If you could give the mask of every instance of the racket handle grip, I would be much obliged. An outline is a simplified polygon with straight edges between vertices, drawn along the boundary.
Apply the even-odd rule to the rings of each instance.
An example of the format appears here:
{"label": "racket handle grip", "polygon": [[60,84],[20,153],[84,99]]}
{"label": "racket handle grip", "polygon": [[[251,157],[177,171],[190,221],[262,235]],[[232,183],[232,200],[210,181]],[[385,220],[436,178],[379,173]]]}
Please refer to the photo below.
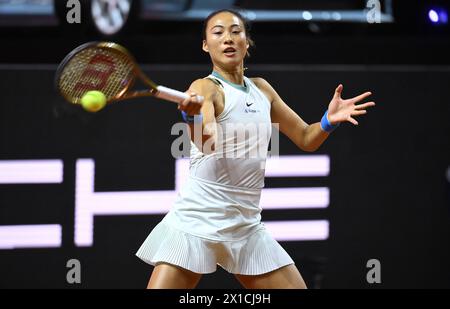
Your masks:
{"label": "racket handle grip", "polygon": [[[183,92],[176,90],[163,86],[157,86],[157,92],[155,96],[161,99],[167,100],[172,102],[179,103],[190,97],[189,95]],[[203,101],[203,97],[197,95],[197,99],[199,102]]]}

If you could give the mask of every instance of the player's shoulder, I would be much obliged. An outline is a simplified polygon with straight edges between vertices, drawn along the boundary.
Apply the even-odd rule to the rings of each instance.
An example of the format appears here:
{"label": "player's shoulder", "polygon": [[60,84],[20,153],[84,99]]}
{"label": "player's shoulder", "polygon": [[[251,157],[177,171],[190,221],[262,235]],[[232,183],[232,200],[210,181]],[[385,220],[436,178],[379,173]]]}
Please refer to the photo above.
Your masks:
{"label": "player's shoulder", "polygon": [[203,91],[209,92],[209,91],[213,92],[217,91],[217,87],[219,86],[215,81],[209,78],[201,78],[194,80],[191,85],[192,88],[196,88]]}
{"label": "player's shoulder", "polygon": [[271,99],[274,98],[276,93],[274,89],[269,82],[265,79],[261,77],[253,77],[249,79],[256,85],[256,87],[264,93],[265,93],[269,100],[273,100]]}
{"label": "player's shoulder", "polygon": [[207,100],[211,100],[215,102],[219,98],[223,98],[224,94],[222,88],[218,85],[214,83],[215,82],[208,78],[201,78],[194,80],[191,84],[189,88],[190,90],[199,94],[203,96]]}
{"label": "player's shoulder", "polygon": [[276,99],[276,92],[267,80],[261,77],[253,77],[249,79],[255,84],[258,89],[264,93],[270,102],[272,102],[275,97]]}
{"label": "player's shoulder", "polygon": [[264,90],[270,90],[271,86],[267,80],[261,77],[253,77],[249,78],[259,89]]}

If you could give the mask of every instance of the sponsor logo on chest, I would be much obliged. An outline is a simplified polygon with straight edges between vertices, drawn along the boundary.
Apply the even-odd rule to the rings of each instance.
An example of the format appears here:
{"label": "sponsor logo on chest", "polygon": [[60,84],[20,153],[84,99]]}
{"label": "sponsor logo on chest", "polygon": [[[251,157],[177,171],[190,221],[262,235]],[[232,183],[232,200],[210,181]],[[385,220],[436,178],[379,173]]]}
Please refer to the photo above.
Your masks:
{"label": "sponsor logo on chest", "polygon": [[259,113],[260,111],[257,107],[254,101],[248,101],[245,103],[245,107],[244,109],[245,113]]}

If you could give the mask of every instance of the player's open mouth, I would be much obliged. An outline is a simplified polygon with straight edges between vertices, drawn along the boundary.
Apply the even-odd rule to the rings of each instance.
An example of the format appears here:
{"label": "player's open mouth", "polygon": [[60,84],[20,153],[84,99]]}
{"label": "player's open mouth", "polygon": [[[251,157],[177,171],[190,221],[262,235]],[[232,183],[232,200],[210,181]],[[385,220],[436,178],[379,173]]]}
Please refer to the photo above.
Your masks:
{"label": "player's open mouth", "polygon": [[233,48],[231,47],[229,47],[224,50],[224,54],[229,57],[234,56],[236,52],[237,51]]}

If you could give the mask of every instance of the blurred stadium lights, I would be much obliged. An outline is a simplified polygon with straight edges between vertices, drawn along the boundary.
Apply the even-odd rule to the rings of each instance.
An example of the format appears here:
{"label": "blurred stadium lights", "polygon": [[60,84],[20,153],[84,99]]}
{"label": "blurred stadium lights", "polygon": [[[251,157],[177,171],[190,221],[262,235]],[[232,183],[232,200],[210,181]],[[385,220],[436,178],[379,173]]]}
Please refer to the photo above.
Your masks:
{"label": "blurred stadium lights", "polygon": [[314,32],[320,32],[321,27],[331,27],[338,24],[354,25],[354,30],[362,24],[372,23],[391,24],[405,33],[440,33],[448,30],[448,0],[434,0],[429,2],[392,0],[280,0],[276,1],[270,0],[78,0],[81,4],[81,25],[69,25],[67,21],[67,0],[0,0],[0,26],[29,27],[58,26],[72,33],[84,33],[88,32],[108,36],[116,35],[120,32],[127,33],[140,28],[136,27],[138,23],[165,21],[188,22],[201,22],[212,12],[218,9],[238,8],[244,16],[255,23],[270,23],[274,22],[293,23],[304,23]]}
{"label": "blurred stadium lights", "polygon": [[[259,0],[218,0],[214,1],[202,0],[185,1],[181,0],[143,0],[142,5],[141,16],[146,19],[161,20],[203,20],[213,11],[220,8],[231,8],[238,7],[245,16],[249,19],[256,22],[275,22],[279,21],[290,22],[344,22],[367,23],[367,14],[369,9],[373,7],[370,0],[335,0],[319,1],[313,0],[293,1],[281,0],[277,1]],[[394,22],[392,11],[392,0],[381,0],[377,1],[380,5],[380,22],[385,23]]]}
{"label": "blurred stadium lights", "polygon": [[447,24],[448,22],[448,14],[446,9],[437,7],[438,8],[435,8],[429,9],[428,13],[428,17],[430,21],[434,24]]}
{"label": "blurred stadium lights", "polygon": [[37,26],[56,25],[59,23],[55,13],[54,0],[0,0],[0,26]]}
{"label": "blurred stadium lights", "polygon": [[54,14],[54,9],[53,0],[0,0],[0,14],[5,15],[50,15]]}
{"label": "blurred stadium lights", "polygon": [[[84,12],[90,12],[89,22],[94,24],[101,33],[109,35],[118,32],[125,24],[129,14],[131,19],[147,20],[201,21],[215,10],[225,8],[239,8],[246,17],[255,22],[325,22],[334,23],[338,22],[367,23],[367,16],[369,11],[374,9],[374,2],[380,8],[379,17],[379,23],[389,23],[394,21],[392,6],[392,0],[304,0],[300,1],[282,0],[192,0],[80,0]],[[0,0],[0,25],[5,26],[56,25],[59,17],[60,23],[67,13],[66,0]]]}
{"label": "blurred stadium lights", "polygon": [[[67,6],[68,0],[0,0],[0,26],[55,26],[62,23],[66,23],[66,16],[72,5]],[[78,0],[82,9],[82,23],[85,23],[87,17],[87,24],[95,25],[96,29],[101,33],[107,35],[115,34],[122,29],[126,22],[131,9],[131,2],[139,3],[139,1],[125,0]]]}

